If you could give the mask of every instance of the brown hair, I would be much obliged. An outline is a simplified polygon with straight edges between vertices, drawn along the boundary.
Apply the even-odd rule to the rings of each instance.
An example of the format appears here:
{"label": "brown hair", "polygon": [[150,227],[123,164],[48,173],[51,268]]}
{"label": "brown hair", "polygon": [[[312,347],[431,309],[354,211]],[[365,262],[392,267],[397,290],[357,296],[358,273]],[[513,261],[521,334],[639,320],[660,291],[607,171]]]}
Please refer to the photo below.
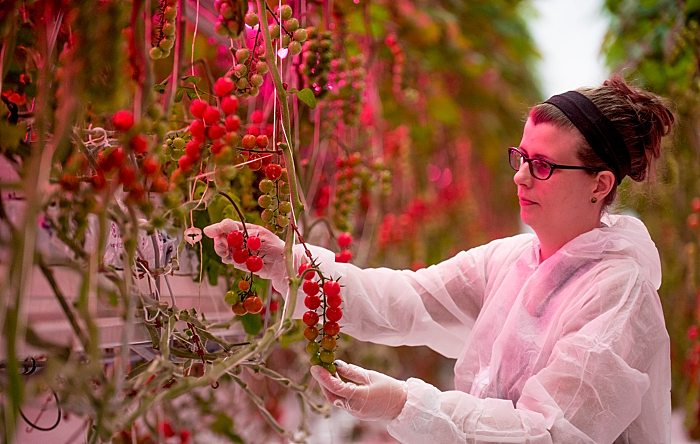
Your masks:
{"label": "brown hair", "polygon": [[[591,100],[613,124],[621,134],[629,151],[631,160],[631,171],[629,175],[632,180],[639,182],[648,177],[661,153],[661,139],[671,132],[675,119],[667,100],[655,94],[628,84],[618,74],[596,88],[580,88],[576,90]],[[532,108],[529,114],[533,124],[550,123],[562,128],[570,128],[578,131],[568,118],[556,107],[546,102]],[[577,154],[583,165],[599,171],[612,169],[600,159],[585,139],[581,137],[581,144]],[[616,182],[604,201],[604,207],[612,204],[616,195],[617,185]]]}

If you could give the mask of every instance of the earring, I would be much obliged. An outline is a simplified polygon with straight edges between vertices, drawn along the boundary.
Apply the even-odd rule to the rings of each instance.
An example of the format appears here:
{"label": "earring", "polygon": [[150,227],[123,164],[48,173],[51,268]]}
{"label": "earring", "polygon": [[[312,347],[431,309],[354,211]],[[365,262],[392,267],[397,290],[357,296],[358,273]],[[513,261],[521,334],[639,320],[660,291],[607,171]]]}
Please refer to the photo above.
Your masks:
{"label": "earring", "polygon": [[591,199],[591,203],[595,203],[594,204],[597,202],[597,198],[596,197],[592,197]]}

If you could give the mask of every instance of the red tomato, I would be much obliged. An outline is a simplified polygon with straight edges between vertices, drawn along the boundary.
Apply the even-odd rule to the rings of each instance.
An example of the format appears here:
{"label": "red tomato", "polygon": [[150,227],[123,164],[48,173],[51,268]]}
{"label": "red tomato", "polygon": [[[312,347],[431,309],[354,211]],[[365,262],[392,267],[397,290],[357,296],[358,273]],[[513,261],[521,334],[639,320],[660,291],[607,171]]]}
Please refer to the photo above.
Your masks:
{"label": "red tomato", "polygon": [[259,256],[249,256],[246,261],[246,265],[249,270],[250,271],[254,273],[258,272],[262,269],[264,264],[263,259]]}
{"label": "red tomato", "polygon": [[319,318],[318,314],[314,311],[308,311],[306,312],[305,312],[302,319],[304,323],[308,326],[314,326],[318,323],[319,319]]}
{"label": "red tomato", "polygon": [[236,249],[242,247],[244,242],[244,237],[243,232],[235,230],[228,233],[227,238],[227,242],[230,247]]}
{"label": "red tomato", "polygon": [[340,291],[340,285],[335,281],[327,281],[323,286],[323,290],[327,297],[328,296],[332,296],[339,295]]}
{"label": "red tomato", "polygon": [[256,296],[246,298],[243,304],[247,311],[254,314],[258,313],[262,310],[263,306],[262,300],[257,296]]}

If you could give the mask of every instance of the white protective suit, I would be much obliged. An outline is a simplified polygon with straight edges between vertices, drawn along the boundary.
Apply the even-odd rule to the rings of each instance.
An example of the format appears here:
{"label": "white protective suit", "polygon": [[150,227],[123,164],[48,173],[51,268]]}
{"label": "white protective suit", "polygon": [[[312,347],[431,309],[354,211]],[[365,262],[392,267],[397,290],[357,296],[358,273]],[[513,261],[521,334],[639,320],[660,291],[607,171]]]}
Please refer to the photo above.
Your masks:
{"label": "white protective suit", "polygon": [[[458,358],[455,368],[455,391],[442,392],[419,379],[408,379],[408,399],[400,415],[388,424],[389,433],[403,443],[670,443],[670,344],[657,291],[661,281],[659,254],[642,222],[629,216],[610,216],[602,220],[606,226],[580,235],[540,264],[538,239],[530,234],[503,239],[461,253],[437,265],[415,272],[381,268],[362,270],[350,264],[335,263],[333,253],[319,247],[309,247],[321,261],[321,269],[344,285],[342,331],[360,340],[390,345],[425,345],[450,358]],[[295,313],[298,318],[305,310],[301,295]]]}

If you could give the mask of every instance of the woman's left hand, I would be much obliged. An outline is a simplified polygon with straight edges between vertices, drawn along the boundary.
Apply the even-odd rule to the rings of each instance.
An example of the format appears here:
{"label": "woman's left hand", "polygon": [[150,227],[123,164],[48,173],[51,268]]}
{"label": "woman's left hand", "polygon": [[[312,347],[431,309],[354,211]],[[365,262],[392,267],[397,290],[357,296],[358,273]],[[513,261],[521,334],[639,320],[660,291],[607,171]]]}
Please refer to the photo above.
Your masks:
{"label": "woman's left hand", "polygon": [[337,373],[345,378],[355,382],[346,383],[337,376],[333,376],[326,370],[319,366],[312,367],[311,372],[313,376],[319,383],[326,397],[334,406],[344,409],[356,417],[363,420],[395,419],[401,412],[407,400],[407,382],[397,380],[383,374],[340,361],[336,361]]}

